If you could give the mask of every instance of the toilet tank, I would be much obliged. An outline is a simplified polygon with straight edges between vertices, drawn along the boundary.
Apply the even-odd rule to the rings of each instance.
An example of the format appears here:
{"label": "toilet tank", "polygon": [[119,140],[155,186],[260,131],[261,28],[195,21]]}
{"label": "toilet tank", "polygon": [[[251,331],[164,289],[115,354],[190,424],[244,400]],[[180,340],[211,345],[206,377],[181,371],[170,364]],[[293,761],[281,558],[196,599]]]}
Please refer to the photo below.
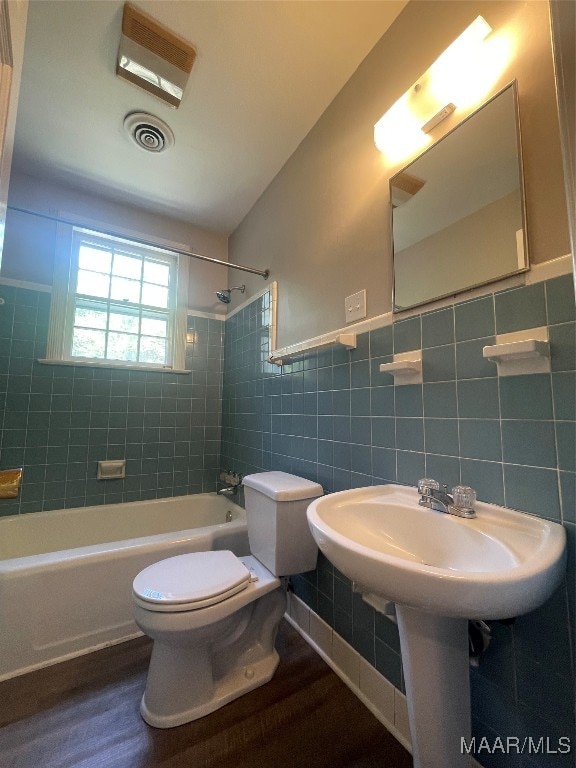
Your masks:
{"label": "toilet tank", "polygon": [[243,478],[248,533],[251,553],[276,576],[280,577],[312,570],[316,567],[317,555],[317,546],[312,537],[307,520],[306,511],[308,506],[313,499],[323,495],[323,487],[317,483],[280,471],[272,471],[249,475]]}

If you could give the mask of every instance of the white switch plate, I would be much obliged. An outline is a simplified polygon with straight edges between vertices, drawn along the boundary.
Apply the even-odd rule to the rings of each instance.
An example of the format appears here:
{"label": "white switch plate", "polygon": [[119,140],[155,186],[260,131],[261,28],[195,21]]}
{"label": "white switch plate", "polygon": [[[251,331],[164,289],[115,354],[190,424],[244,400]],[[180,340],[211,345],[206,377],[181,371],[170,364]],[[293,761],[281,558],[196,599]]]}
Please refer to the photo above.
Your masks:
{"label": "white switch plate", "polygon": [[364,319],[366,316],[366,290],[364,289],[350,296],[346,297],[345,302],[345,322],[348,323]]}

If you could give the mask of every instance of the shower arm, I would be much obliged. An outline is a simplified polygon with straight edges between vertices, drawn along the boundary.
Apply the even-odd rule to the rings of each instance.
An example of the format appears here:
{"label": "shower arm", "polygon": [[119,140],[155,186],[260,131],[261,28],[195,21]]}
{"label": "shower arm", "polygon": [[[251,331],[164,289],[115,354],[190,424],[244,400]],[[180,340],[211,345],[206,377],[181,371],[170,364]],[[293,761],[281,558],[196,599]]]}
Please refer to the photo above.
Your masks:
{"label": "shower arm", "polygon": [[[185,251],[172,247],[168,247],[152,241],[148,241],[141,238],[135,239],[130,237],[133,241],[142,245],[157,248],[181,255],[233,269],[258,275],[266,279],[268,278],[270,273],[268,269],[264,270],[260,270],[253,268],[198,254],[191,251]],[[76,227],[90,228],[76,222],[68,220],[55,216],[37,212],[14,206],[8,205],[6,209],[35,216],[52,221]],[[129,236],[107,230],[98,230],[100,233],[126,240]]]}

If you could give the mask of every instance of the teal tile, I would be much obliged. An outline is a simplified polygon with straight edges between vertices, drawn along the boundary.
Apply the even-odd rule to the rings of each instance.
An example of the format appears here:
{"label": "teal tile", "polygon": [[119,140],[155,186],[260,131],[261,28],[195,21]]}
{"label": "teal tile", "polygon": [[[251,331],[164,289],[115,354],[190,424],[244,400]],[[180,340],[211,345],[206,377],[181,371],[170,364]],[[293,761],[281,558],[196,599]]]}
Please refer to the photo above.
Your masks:
{"label": "teal tile", "polygon": [[396,451],[391,449],[372,447],[372,470],[375,477],[391,482],[396,482]]}
{"label": "teal tile", "polygon": [[423,377],[423,381],[448,381],[456,379],[455,347],[452,343],[451,345],[439,346],[428,349],[424,349],[422,355]]}
{"label": "teal tile", "polygon": [[32,429],[28,428],[26,435],[26,446],[35,446],[39,447],[48,445],[48,436],[49,432],[45,429]]}
{"label": "teal tile", "polygon": [[405,485],[416,486],[419,479],[425,476],[425,454],[411,451],[397,450],[397,482]]}
{"label": "teal tile", "polygon": [[468,459],[461,459],[461,480],[462,484],[467,485],[475,489],[479,500],[501,505],[504,504],[504,491],[502,463]]}
{"label": "teal tile", "polygon": [[500,425],[500,421],[496,420],[469,419],[460,419],[459,423],[460,445],[460,455],[464,458],[492,461],[502,461],[502,451]]}
{"label": "teal tile", "polygon": [[[395,410],[396,416],[403,417],[415,417],[422,416],[423,412],[423,398],[421,385],[402,385],[394,388]],[[383,388],[378,388],[375,392],[382,391]]]}
{"label": "teal tile", "polygon": [[395,419],[390,417],[378,417],[372,419],[372,444],[377,447],[393,449],[396,447],[395,438]]}
{"label": "teal tile", "polygon": [[576,472],[559,472],[562,509],[562,518],[564,522],[576,523]]}
{"label": "teal tile", "polygon": [[350,360],[352,361],[367,360],[370,356],[369,332],[357,334],[356,339],[356,348],[351,350],[350,351]]}
{"label": "teal tile", "polygon": [[504,474],[506,494],[506,505],[515,509],[532,513],[548,519],[560,520],[560,510],[557,475],[556,470],[543,468],[520,466],[504,464]]}
{"label": "teal tile", "polygon": [[355,444],[370,445],[371,443],[371,419],[366,417],[352,417],[350,420],[350,441]]}
{"label": "teal tile", "polygon": [[576,308],[574,290],[574,279],[572,274],[567,274],[547,281],[546,280],[545,285],[547,305],[548,323],[551,325],[576,320]]}
{"label": "teal tile", "polygon": [[431,347],[454,343],[454,311],[453,306],[433,312],[422,315],[422,348],[425,349]]}
{"label": "teal tile", "polygon": [[551,375],[555,418],[565,420],[576,420],[576,372],[558,372]]}
{"label": "teal tile", "polygon": [[423,389],[424,407],[424,415],[427,417],[440,418],[444,417],[448,418],[457,416],[456,382],[424,383]]}
{"label": "teal tile", "polygon": [[352,362],[350,365],[350,375],[351,387],[355,388],[370,387],[370,365],[368,359]]}
{"label": "teal tile", "polygon": [[572,322],[554,326],[550,326],[549,333],[551,356],[551,365],[552,371],[571,371],[576,370],[576,323]]}
{"label": "teal tile", "polygon": [[423,418],[396,418],[396,447],[401,450],[420,451],[424,451],[424,439]]}
{"label": "teal tile", "polygon": [[556,467],[556,457],[554,427],[554,423],[550,421],[521,421],[509,420],[502,422],[502,439],[503,459],[505,463],[525,465],[536,467]]}
{"label": "teal tile", "polygon": [[500,389],[501,417],[505,419],[553,419],[551,380],[550,374],[535,374],[533,375],[500,377],[499,381]]}
{"label": "teal tile", "polygon": [[576,472],[576,421],[557,421],[555,425],[558,456],[558,469],[570,472]]}
{"label": "teal tile", "polygon": [[494,305],[493,296],[491,295],[469,301],[456,304],[454,308],[456,341],[464,341],[493,335],[495,332],[495,326]]}
{"label": "teal tile", "polygon": [[393,325],[393,341],[395,354],[421,349],[422,342],[421,331],[421,320],[419,315],[408,319],[396,321]]}
{"label": "teal tile", "polygon": [[445,456],[426,453],[426,468],[425,473],[426,477],[436,479],[443,485],[447,485],[449,489],[460,483],[460,459],[453,456]]}
{"label": "teal tile", "polygon": [[458,381],[457,385],[458,407],[458,413],[461,418],[499,418],[500,411],[499,402],[498,379],[473,379]]}
{"label": "teal tile", "polygon": [[496,334],[502,334],[547,325],[546,314],[545,290],[543,283],[537,283],[532,285],[512,289],[494,295],[496,318]]}
{"label": "teal tile", "polygon": [[26,429],[5,429],[0,432],[0,435],[2,448],[23,447],[26,440]]}
{"label": "teal tile", "polygon": [[[519,702],[526,705],[536,712],[542,712],[542,701],[547,702],[546,713],[547,719],[555,725],[559,732],[565,734],[570,732],[574,725],[574,689],[573,682],[567,674],[551,673],[545,664],[540,664],[530,657],[516,653],[517,675],[517,686]],[[550,739],[550,743],[557,743],[556,739]],[[546,645],[550,646],[550,640],[548,636]],[[566,761],[565,765],[569,766],[570,762]],[[548,761],[548,765],[554,764]]]}
{"label": "teal tile", "polygon": [[458,379],[470,379],[496,377],[497,373],[497,369],[495,363],[489,361],[483,357],[483,347],[494,343],[494,337],[487,337],[469,341],[460,342],[456,344],[456,370]]}
{"label": "teal tile", "polygon": [[429,453],[453,456],[459,456],[458,419],[442,419],[424,418],[425,440],[425,449],[427,454]]}
{"label": "teal tile", "polygon": [[[373,387],[371,390],[371,412],[373,416],[393,416],[395,412],[395,389],[392,385],[387,387]],[[408,386],[397,389],[407,389]]]}

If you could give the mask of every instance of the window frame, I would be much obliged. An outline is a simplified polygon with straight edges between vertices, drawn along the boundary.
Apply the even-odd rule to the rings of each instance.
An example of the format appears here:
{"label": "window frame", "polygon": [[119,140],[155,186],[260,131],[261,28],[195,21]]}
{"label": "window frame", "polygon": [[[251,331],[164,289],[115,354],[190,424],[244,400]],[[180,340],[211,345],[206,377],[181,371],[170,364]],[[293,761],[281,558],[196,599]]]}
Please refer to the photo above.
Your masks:
{"label": "window frame", "polygon": [[[132,234],[109,233],[92,225],[59,223],[57,225],[53,286],[46,359],[39,361],[44,363],[116,368],[179,373],[188,373],[185,368],[188,285],[188,259],[176,249],[175,244],[158,243],[154,246],[141,242]],[[163,364],[103,358],[72,356],[72,347],[75,309],[77,296],[76,286],[80,245],[83,240],[91,240],[96,244],[125,243],[127,247],[142,255],[154,253],[171,264],[171,283],[169,287],[169,306],[166,312],[169,317],[169,330],[167,340],[167,362]],[[98,301],[98,297],[90,297],[90,300]],[[148,306],[138,303],[139,308]],[[107,297],[104,302],[111,303]]]}

